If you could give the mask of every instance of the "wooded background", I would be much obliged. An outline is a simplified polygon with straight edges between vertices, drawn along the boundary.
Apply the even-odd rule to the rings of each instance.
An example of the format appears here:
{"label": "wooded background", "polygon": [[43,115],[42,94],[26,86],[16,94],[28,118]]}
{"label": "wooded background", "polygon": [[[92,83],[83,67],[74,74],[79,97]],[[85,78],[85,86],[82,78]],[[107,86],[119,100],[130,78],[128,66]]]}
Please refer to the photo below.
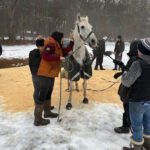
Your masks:
{"label": "wooded background", "polygon": [[54,31],[63,31],[67,36],[72,29],[74,29],[74,25],[76,18],[78,12],[83,16],[89,16],[89,22],[93,25],[93,29],[98,38],[100,38],[106,34],[109,38],[115,39],[118,34],[122,35],[126,41],[131,40],[137,38],[149,37],[150,17],[150,9],[149,0],[0,0],[0,38],[9,37],[10,40],[21,39],[25,39],[31,37],[35,37],[40,34],[46,37],[50,35]]}

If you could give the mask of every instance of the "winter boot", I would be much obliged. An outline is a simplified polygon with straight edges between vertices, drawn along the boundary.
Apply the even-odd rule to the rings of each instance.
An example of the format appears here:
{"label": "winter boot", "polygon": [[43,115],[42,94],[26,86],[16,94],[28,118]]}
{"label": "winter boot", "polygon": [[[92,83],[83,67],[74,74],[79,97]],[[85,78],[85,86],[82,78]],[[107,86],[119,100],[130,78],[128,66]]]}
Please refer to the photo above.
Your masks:
{"label": "winter boot", "polygon": [[50,100],[45,100],[44,103],[44,117],[47,118],[57,118],[58,116],[58,114],[56,113],[51,112],[50,107]]}
{"label": "winter boot", "polygon": [[114,130],[116,133],[123,134],[121,133],[126,134],[130,133],[130,120],[126,113],[124,113],[123,116],[123,125],[120,127],[119,127],[114,128]]}
{"label": "winter boot", "polygon": [[51,100],[47,100],[45,101],[49,101],[49,108],[50,110],[54,110],[56,108],[53,106],[51,106]]}
{"label": "winter boot", "polygon": [[150,150],[150,136],[144,135],[144,142],[143,146],[146,150]]}
{"label": "winter boot", "polygon": [[123,150],[144,150],[143,145],[144,141],[140,142],[138,142],[134,141],[132,137],[131,136],[131,141],[130,148],[126,147],[123,147]]}
{"label": "winter boot", "polygon": [[114,131],[117,133],[122,134],[126,134],[130,133],[130,128],[128,127],[120,126],[122,127],[118,127],[114,128]]}
{"label": "winter boot", "polygon": [[118,70],[118,65],[115,64],[115,66],[113,70]]}
{"label": "winter boot", "polygon": [[133,145],[133,148],[123,147],[123,150],[144,150],[142,145]]}
{"label": "winter boot", "polygon": [[117,66],[116,64],[113,70],[117,70]]}
{"label": "winter boot", "polygon": [[43,119],[42,116],[43,109],[43,105],[35,105],[34,116],[35,116],[34,125],[37,126],[43,126],[48,124],[51,122],[47,119]]}
{"label": "winter boot", "polygon": [[101,67],[100,65],[100,70],[105,70],[102,65]]}

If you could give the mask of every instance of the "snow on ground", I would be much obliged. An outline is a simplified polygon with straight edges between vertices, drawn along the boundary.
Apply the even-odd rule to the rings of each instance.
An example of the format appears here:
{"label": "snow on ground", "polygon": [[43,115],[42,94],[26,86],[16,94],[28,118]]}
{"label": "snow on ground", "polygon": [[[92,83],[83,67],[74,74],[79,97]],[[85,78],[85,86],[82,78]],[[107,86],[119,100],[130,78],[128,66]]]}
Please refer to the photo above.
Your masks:
{"label": "snow on ground", "polygon": [[[121,125],[122,112],[122,108],[117,105],[113,104],[105,104],[93,102],[92,109],[87,108],[85,104],[83,107],[76,106],[70,111],[66,111],[63,106],[63,110],[62,115],[63,121],[59,124],[56,119],[51,119],[51,124],[45,127],[37,127],[33,126],[33,111],[27,114],[21,113],[12,114],[8,112],[0,112],[0,149],[3,150],[121,150],[123,146],[128,146],[129,140],[130,135],[123,135],[115,134],[113,130],[115,127]],[[20,46],[3,46],[4,51],[1,58],[27,58],[30,51],[36,47],[33,45],[24,45]],[[104,57],[104,67],[111,70],[114,66],[111,59],[107,57]],[[115,43],[106,42],[106,51],[114,50]],[[126,54],[129,49],[129,43],[126,43],[126,49],[123,55],[123,60],[126,64],[128,58]]]}
{"label": "snow on ground", "polygon": [[51,119],[51,124],[47,126],[43,127],[37,127],[33,126],[33,114],[32,112],[28,114],[18,113],[9,115],[5,113],[0,113],[0,149],[3,150],[121,150],[123,146],[128,146],[129,140],[130,135],[122,135],[114,133],[113,128],[121,124],[121,119],[122,109],[118,105],[112,104],[105,104],[93,102],[92,109],[87,108],[85,104],[83,107],[76,106],[70,111],[65,110],[63,105],[62,119],[63,118],[62,122],[58,123],[56,119]]}
{"label": "snow on ground", "polygon": [[[34,45],[22,45],[20,46],[3,46],[3,53],[1,57],[1,58],[5,58],[9,59],[14,58],[28,58],[29,54],[29,52],[35,48],[37,47]],[[113,64],[111,59],[109,57],[105,56],[104,58],[104,62],[103,64],[104,68],[108,69],[112,69],[114,66],[114,64]],[[129,43],[126,43],[125,46],[125,50],[123,54],[123,62],[126,63],[128,59],[127,53],[129,50]],[[106,42],[106,51],[114,51],[115,43],[113,42]],[[91,52],[92,50],[89,48],[87,49]],[[95,60],[93,64],[94,66],[95,64]],[[111,56],[114,58],[114,55]]]}
{"label": "snow on ground", "polygon": [[[109,57],[105,56],[104,55],[103,67],[107,69],[111,69],[114,68],[114,65],[112,61]],[[127,54],[129,51],[129,49],[130,43],[127,43],[126,41],[125,46],[125,50],[123,54],[123,59],[122,59],[125,64],[126,64],[129,58],[128,58]],[[113,52],[114,51],[115,43],[116,42],[106,42],[106,51],[112,51]],[[88,47],[89,52],[91,53],[92,51],[92,49]],[[93,62],[93,66],[95,66],[96,60]],[[110,55],[114,58],[116,57],[114,55]]]}
{"label": "snow on ground", "polygon": [[14,46],[2,46],[3,50],[3,52],[1,56],[1,58],[5,58],[9,59],[14,58],[28,58],[29,54],[29,52],[35,48],[37,47],[34,45],[16,45]]}

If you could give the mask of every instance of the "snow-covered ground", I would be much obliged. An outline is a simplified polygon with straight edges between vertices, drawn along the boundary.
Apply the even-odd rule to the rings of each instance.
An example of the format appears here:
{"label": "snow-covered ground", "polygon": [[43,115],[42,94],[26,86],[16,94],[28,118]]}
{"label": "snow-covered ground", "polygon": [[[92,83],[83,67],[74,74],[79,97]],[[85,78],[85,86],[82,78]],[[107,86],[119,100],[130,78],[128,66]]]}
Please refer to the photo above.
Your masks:
{"label": "snow-covered ground", "polygon": [[93,102],[93,103],[89,105],[94,105],[89,108],[85,105],[82,107],[76,106],[70,111],[65,110],[63,105],[62,119],[63,118],[62,122],[58,123],[56,119],[51,119],[51,124],[44,127],[37,127],[33,126],[33,113],[25,114],[20,113],[11,115],[4,113],[0,113],[0,149],[3,150],[121,150],[123,146],[129,146],[129,139],[130,135],[122,135],[114,133],[113,128],[121,124],[121,119],[122,109],[118,105],[112,104],[105,104]]}
{"label": "snow-covered ground", "polygon": [[5,58],[9,59],[14,58],[28,58],[29,54],[29,52],[35,48],[37,47],[34,45],[18,45],[20,46],[14,45],[16,46],[2,46],[3,50],[3,52],[0,58]]}
{"label": "snow-covered ground", "polygon": [[[28,58],[29,52],[35,48],[36,48],[35,45],[22,45],[20,46],[3,46],[3,53],[1,57],[1,58],[5,58],[9,59],[14,58]],[[104,59],[104,64],[103,62],[104,68],[108,69],[112,69],[114,66],[114,64],[113,64],[111,59],[105,56]],[[127,53],[129,50],[129,43],[126,43],[125,46],[125,50],[123,54],[123,62],[126,63],[128,59]],[[115,46],[115,43],[113,42],[106,42],[106,51],[113,51]],[[91,51],[90,47],[89,49],[88,47],[89,51]],[[95,64],[95,60],[94,63],[92,64]],[[114,57],[114,55],[111,56]]]}
{"label": "snow-covered ground", "polygon": [[[114,67],[114,65],[112,61],[109,57],[105,56],[104,55],[104,60],[103,64],[104,68],[109,69],[115,68]],[[125,50],[123,54],[123,58],[122,61],[126,64],[129,58],[128,58],[127,54],[129,50],[130,43],[127,43],[126,41],[125,46]],[[114,51],[115,43],[113,42],[106,42],[106,51]],[[93,62],[93,66],[95,66],[96,60]],[[116,57],[114,55],[110,55],[114,58]],[[89,48],[88,48],[90,52],[93,51]]]}
{"label": "snow-covered ground", "polygon": [[[122,108],[117,105],[113,104],[106,104],[91,102],[92,107],[85,106],[76,106],[70,111],[66,111],[64,105],[62,108],[62,115],[63,121],[59,124],[56,119],[51,119],[51,124],[45,127],[37,127],[33,126],[33,111],[27,114],[23,113],[17,113],[13,114],[4,112],[0,112],[0,150],[121,150],[123,146],[128,146],[129,142],[129,137],[132,135],[123,135],[115,134],[113,130],[115,127],[121,125],[122,113]],[[27,58],[30,51],[36,47],[33,45],[23,45],[21,46],[3,46],[4,51],[1,58],[9,58],[7,59],[16,58]],[[104,67],[111,70],[114,66],[111,59],[107,57],[104,57]],[[115,43],[106,42],[106,51],[113,51]],[[129,49],[129,43],[126,43],[126,49],[123,55],[123,60],[126,64],[128,58],[126,54]]]}

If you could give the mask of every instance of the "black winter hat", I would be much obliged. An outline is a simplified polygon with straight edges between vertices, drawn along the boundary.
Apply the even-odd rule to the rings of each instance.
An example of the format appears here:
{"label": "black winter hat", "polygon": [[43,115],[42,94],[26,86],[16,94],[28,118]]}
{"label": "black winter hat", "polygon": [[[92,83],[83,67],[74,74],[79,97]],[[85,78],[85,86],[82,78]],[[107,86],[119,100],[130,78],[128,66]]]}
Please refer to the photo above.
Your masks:
{"label": "black winter hat", "polygon": [[44,46],[44,39],[37,39],[36,41],[36,45],[37,47],[42,46]]}
{"label": "black winter hat", "polygon": [[118,35],[117,38],[122,39],[122,36],[120,35]]}
{"label": "black winter hat", "polygon": [[53,38],[61,45],[61,41],[64,36],[65,35],[61,32],[53,32],[51,36]]}

